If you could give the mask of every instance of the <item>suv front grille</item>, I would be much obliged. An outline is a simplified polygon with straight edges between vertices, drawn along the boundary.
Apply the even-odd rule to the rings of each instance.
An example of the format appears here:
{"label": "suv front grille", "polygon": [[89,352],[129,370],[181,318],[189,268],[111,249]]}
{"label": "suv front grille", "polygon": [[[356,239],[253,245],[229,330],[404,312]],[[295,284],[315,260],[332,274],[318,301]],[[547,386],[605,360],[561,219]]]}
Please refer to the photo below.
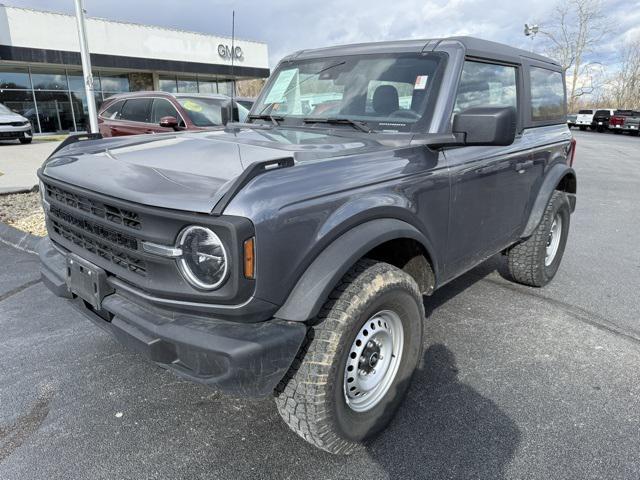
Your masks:
{"label": "suv front grille", "polygon": [[47,215],[50,226],[50,234],[53,240],[61,242],[64,247],[66,241],[111,263],[141,276],[147,276],[147,264],[140,253],[138,237],[109,228],[108,222],[120,223],[116,220],[125,221],[119,224],[129,226],[126,222],[135,220],[133,228],[140,229],[141,223],[137,213],[128,210],[120,209],[74,193],[46,184],[46,194],[49,204]]}
{"label": "suv front grille", "polygon": [[101,219],[139,231],[142,227],[139,215],[134,211],[123,209],[74,193],[65,190],[49,184],[45,184],[47,196],[64,204],[68,207],[79,210]]}

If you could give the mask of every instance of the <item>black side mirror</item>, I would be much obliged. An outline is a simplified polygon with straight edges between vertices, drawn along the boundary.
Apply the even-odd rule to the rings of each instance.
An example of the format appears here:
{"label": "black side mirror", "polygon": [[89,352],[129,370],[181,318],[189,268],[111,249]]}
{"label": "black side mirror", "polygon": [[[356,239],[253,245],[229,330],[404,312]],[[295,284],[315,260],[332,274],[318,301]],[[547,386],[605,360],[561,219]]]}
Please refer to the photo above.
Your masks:
{"label": "black side mirror", "polygon": [[161,118],[159,123],[160,127],[169,128],[171,128],[175,130],[178,128],[178,121],[176,117],[172,116],[166,116]]}
{"label": "black side mirror", "polygon": [[495,107],[481,107],[464,110],[454,116],[452,132],[464,136],[464,145],[506,146],[512,144],[515,138],[517,121],[516,110],[512,107],[497,108]]}

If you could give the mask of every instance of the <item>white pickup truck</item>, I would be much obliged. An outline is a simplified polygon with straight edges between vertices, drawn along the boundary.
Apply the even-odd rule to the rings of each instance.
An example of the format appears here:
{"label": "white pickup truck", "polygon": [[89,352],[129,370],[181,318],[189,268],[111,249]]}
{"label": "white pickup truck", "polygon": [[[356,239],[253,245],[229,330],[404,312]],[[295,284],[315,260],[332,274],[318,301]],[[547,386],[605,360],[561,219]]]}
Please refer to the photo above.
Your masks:
{"label": "white pickup truck", "polygon": [[587,127],[594,129],[593,121],[593,117],[595,112],[593,109],[583,109],[579,111],[576,120],[575,125],[579,127],[583,131],[587,129]]}

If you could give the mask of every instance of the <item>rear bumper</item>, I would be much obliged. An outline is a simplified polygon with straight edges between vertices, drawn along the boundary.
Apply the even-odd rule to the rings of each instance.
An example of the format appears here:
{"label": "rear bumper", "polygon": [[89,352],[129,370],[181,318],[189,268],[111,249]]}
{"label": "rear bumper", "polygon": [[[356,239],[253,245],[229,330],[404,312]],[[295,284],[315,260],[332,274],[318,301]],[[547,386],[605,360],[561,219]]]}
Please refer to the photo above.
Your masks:
{"label": "rear bumper", "polygon": [[79,298],[74,298],[67,288],[65,278],[66,258],[46,237],[39,245],[42,279],[46,286],[58,296],[69,299],[77,309],[99,326],[114,335],[120,342],[137,351],[141,352],[152,361],[184,378],[222,390],[233,395],[259,397],[270,394],[289,368],[306,334],[306,326],[300,323],[274,320],[256,323],[239,323],[212,318],[201,314],[184,314],[152,306],[118,291],[105,297],[100,311],[95,311]]}

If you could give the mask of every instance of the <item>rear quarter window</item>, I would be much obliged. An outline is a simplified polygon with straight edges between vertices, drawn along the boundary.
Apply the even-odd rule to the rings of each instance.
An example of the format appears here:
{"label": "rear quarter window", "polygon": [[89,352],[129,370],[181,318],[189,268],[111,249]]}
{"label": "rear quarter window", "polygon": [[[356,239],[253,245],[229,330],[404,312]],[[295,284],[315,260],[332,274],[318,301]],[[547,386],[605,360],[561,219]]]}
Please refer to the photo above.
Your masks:
{"label": "rear quarter window", "polygon": [[[563,78],[562,73],[537,67],[530,67],[531,107],[531,120],[534,122],[551,122],[558,121],[559,123],[565,121],[565,96]],[[588,113],[593,113],[589,109]]]}

